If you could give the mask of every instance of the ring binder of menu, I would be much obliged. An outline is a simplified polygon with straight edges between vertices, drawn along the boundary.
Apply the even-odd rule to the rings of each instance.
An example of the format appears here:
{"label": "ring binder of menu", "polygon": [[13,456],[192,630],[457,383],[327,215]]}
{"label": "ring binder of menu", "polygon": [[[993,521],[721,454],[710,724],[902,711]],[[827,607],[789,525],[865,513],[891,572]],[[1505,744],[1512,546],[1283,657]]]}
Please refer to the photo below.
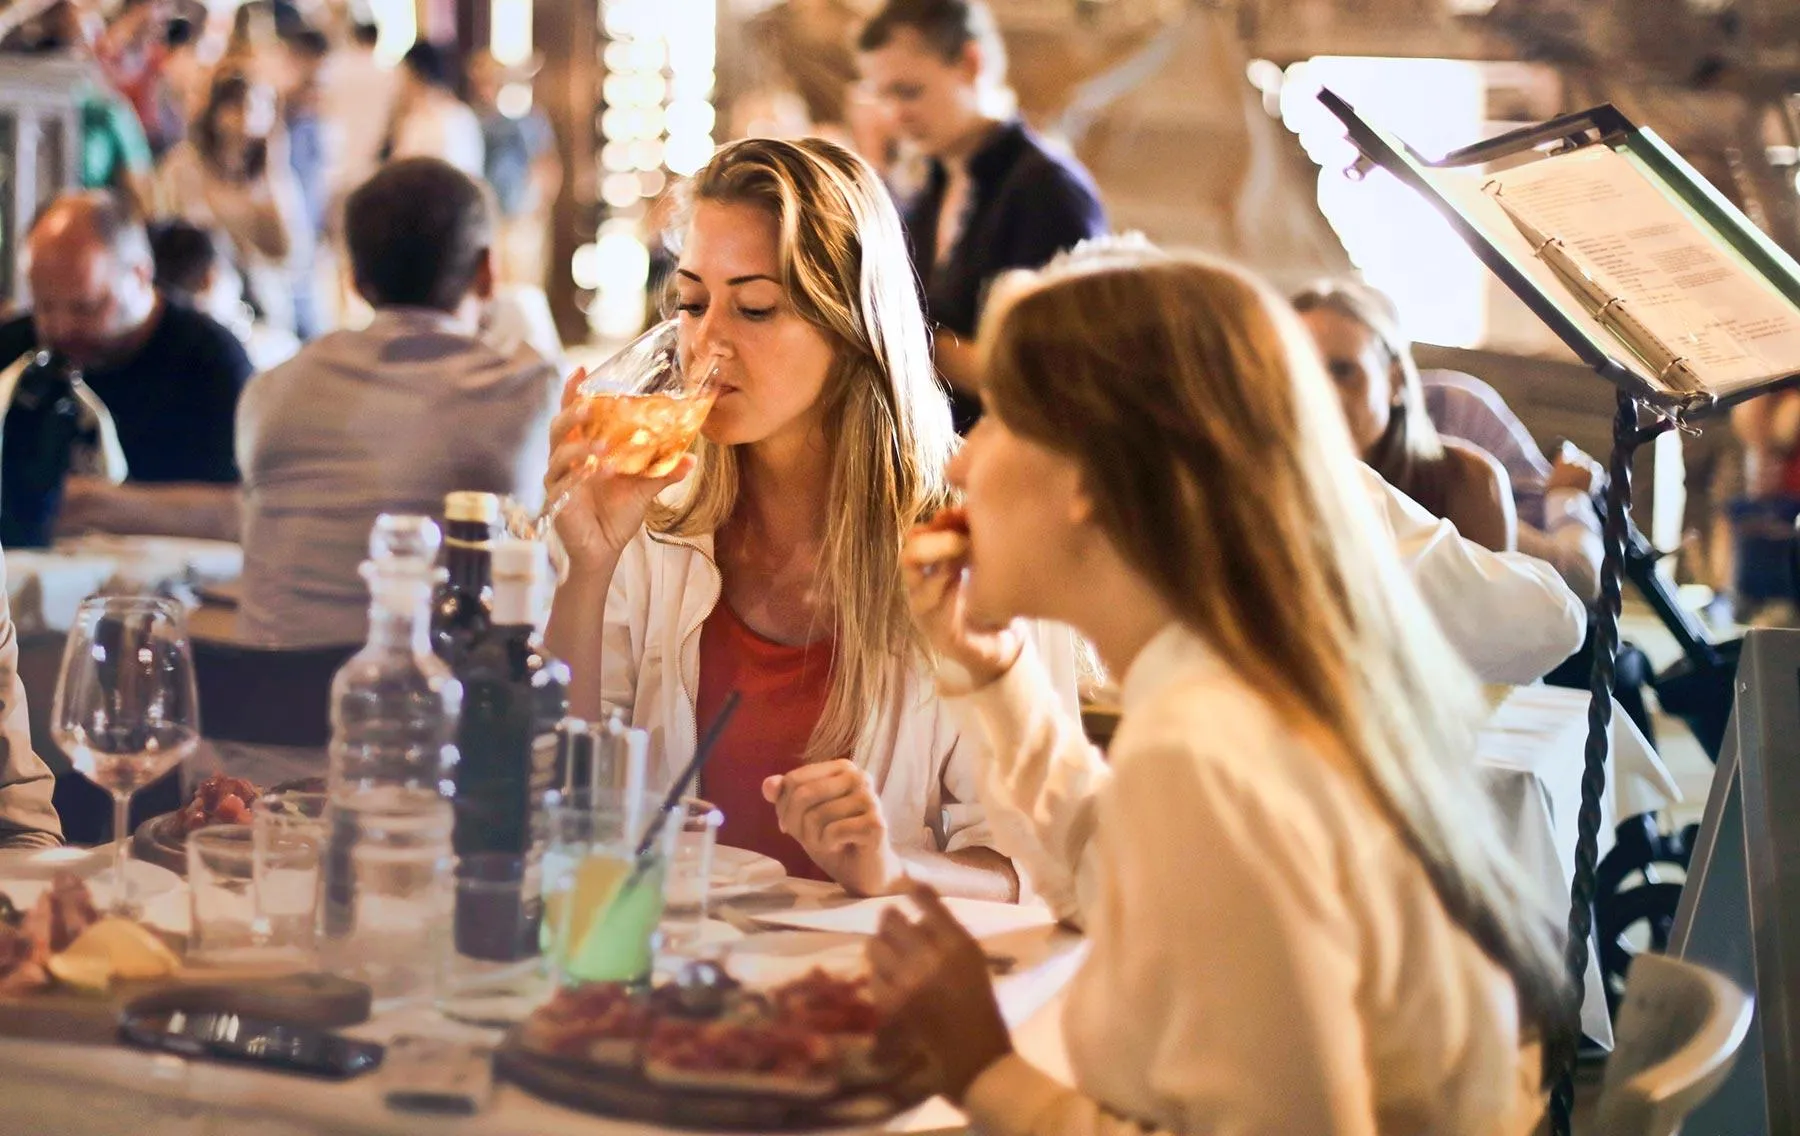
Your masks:
{"label": "ring binder of menu", "polygon": [[[1317,97],[1342,123],[1362,156],[1354,169],[1382,168],[1427,198],[1486,266],[1585,364],[1617,389],[1614,442],[1609,468],[1588,725],[1565,958],[1578,999],[1591,945],[1600,802],[1605,789],[1632,454],[1655,435],[1800,381],[1800,267],[1650,130],[1640,128],[1609,104],[1516,130],[1429,161],[1367,122],[1336,93],[1323,89]],[[1545,1039],[1553,1130],[1559,1136],[1570,1132],[1577,1036],[1572,1026],[1563,1036]],[[1771,1003],[1758,988],[1760,1029],[1783,1045],[1782,1023],[1768,1021]]]}

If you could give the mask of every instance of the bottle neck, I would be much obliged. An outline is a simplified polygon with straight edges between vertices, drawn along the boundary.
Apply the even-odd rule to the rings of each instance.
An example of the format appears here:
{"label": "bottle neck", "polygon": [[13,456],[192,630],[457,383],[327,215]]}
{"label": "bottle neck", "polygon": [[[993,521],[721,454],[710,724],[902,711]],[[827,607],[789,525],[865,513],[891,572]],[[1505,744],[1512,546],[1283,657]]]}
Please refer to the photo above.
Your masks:
{"label": "bottle neck", "polygon": [[445,562],[450,588],[469,594],[478,594],[489,585],[491,574],[491,532],[489,526],[482,522],[452,521],[447,523],[445,535]]}
{"label": "bottle neck", "polygon": [[408,577],[403,579],[372,581],[368,647],[425,656],[430,654],[430,581],[422,577]]}
{"label": "bottle neck", "polygon": [[502,577],[494,579],[491,606],[491,622],[497,626],[516,626],[532,624],[532,581],[526,578],[510,578]]}

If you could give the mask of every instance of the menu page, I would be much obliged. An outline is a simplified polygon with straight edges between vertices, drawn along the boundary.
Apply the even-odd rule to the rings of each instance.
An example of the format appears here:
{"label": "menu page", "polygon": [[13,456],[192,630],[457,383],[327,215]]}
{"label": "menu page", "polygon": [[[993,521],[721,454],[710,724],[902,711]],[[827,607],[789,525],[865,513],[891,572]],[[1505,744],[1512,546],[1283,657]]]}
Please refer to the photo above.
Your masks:
{"label": "menu page", "polygon": [[1800,310],[1699,227],[1622,153],[1597,146],[1491,175],[1484,189],[1510,217],[1551,238],[1610,296],[1619,298],[1634,320],[1645,327],[1710,390],[1723,394],[1765,379],[1800,372]]}

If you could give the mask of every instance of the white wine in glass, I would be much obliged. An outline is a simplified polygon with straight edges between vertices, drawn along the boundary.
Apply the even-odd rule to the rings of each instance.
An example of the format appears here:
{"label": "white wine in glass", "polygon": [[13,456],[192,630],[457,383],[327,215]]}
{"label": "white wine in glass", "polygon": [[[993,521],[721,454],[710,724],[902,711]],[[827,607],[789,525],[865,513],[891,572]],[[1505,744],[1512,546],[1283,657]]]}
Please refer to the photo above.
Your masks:
{"label": "white wine in glass", "polygon": [[79,772],[112,795],[114,803],[114,872],[111,910],[121,914],[136,914],[126,868],[129,802],[134,792],[163,776],[192,752],[199,738],[199,718],[193,666],[182,609],[172,600],[150,597],[101,596],[83,601],[68,637],[52,712],[52,735]]}

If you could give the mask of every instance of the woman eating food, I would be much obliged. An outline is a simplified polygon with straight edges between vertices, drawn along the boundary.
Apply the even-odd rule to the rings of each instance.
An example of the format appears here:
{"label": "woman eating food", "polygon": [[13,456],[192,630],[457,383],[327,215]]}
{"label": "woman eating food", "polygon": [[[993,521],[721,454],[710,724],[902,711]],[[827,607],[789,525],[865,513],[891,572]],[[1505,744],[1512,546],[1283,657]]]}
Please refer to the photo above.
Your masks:
{"label": "woman eating food", "polygon": [[[992,848],[972,773],[980,734],[966,735],[933,690],[928,645],[910,620],[898,560],[906,532],[947,500],[943,471],[955,444],[947,403],[934,378],[928,338],[897,214],[873,169],[839,146],[814,140],[749,140],[723,148],[692,182],[674,283],[684,353],[717,362],[717,396],[695,449],[663,477],[629,476],[606,469],[582,481],[596,448],[584,439],[594,406],[576,398],[577,374],[553,431],[549,500],[572,488],[574,499],[556,518],[569,569],[554,598],[546,642],[572,668],[571,712],[591,719],[614,707],[653,733],[658,782],[672,782],[734,689],[743,697],[704,773],[700,792],[725,813],[721,842],[774,855],[795,875],[832,879],[859,895],[887,892],[908,875],[960,894],[1007,899],[1018,891],[1013,865]],[[1059,673],[1059,697],[1075,708],[1073,644],[1064,632],[1045,652]]]}
{"label": "woman eating food", "polygon": [[[919,626],[957,673],[939,685],[986,734],[981,795],[1003,844],[1062,914],[1084,926],[1092,953],[1070,987],[1064,1023],[1075,1087],[1056,1082],[1011,1052],[980,950],[927,889],[913,888],[921,918],[890,912],[868,951],[876,999],[935,1060],[941,1087],[985,1134],[1504,1134],[1529,1132],[1541,1110],[1535,1041],[1569,1020],[1557,930],[1500,842],[1470,760],[1479,691],[1408,582],[1359,471],[1330,383],[1293,312],[1242,271],[1209,261],[1113,258],[1067,264],[1001,289],[985,330],[984,418],[952,465],[951,481],[965,493],[966,539],[915,538],[903,559]],[[1121,685],[1123,716],[1105,760],[1054,696],[1032,646],[1012,628],[1019,616],[1064,621],[1089,638]]]}
{"label": "woman eating food", "polygon": [[1503,467],[1491,455],[1463,441],[1442,437],[1430,418],[1421,377],[1391,301],[1378,291],[1356,283],[1335,281],[1313,285],[1292,299],[1325,361],[1358,454],[1387,481],[1435,515],[1451,522],[1462,536],[1496,552],[1517,547],[1517,522],[1510,481]]}

